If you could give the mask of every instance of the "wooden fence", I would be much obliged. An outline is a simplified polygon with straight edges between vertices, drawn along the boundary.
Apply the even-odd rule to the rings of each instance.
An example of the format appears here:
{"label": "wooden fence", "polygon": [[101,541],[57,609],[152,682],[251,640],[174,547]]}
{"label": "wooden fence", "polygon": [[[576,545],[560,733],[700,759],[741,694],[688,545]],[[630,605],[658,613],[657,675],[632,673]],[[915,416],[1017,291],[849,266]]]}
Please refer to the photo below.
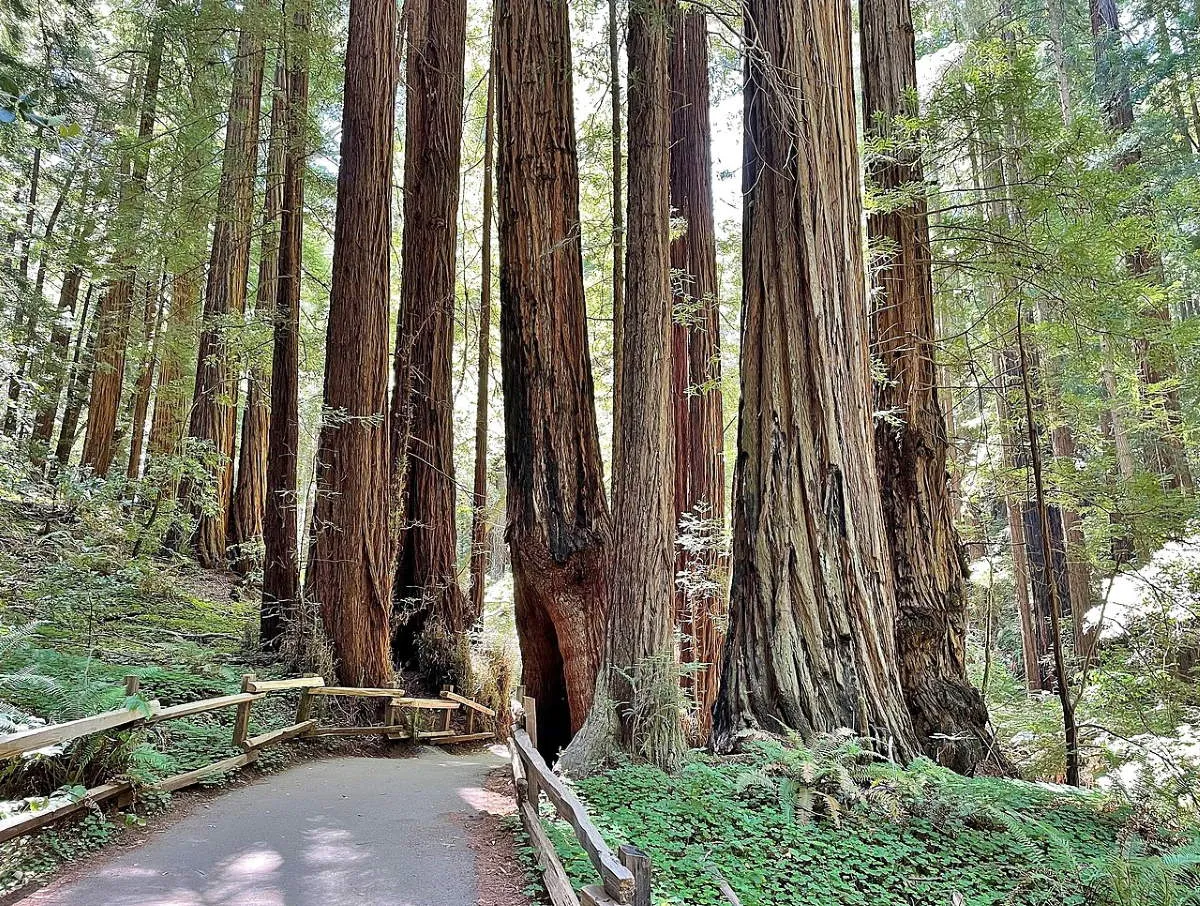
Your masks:
{"label": "wooden fence", "polygon": [[[406,697],[402,689],[366,688],[326,686],[323,678],[316,676],[282,680],[258,680],[254,674],[245,674],[239,693],[164,708],[154,699],[145,707],[120,709],[75,720],[0,736],[0,759],[11,758],[49,746],[63,744],[98,733],[154,726],[166,721],[236,707],[232,742],[242,753],[160,781],[154,787],[171,793],[215,776],[236,770],[254,762],[265,747],[297,738],[376,735],[391,740],[407,740],[445,745],[476,742],[494,738],[496,711],[456,693],[452,687],[442,692],[440,698]],[[0,844],[112,799],[125,804],[133,798],[134,786],[131,781],[116,781],[93,787],[77,799],[35,811],[16,814],[0,822]],[[315,699],[326,696],[388,699],[382,725],[345,727],[321,726],[310,716]],[[300,698],[293,724],[254,736],[248,736],[253,703],[273,692],[300,691]],[[466,732],[451,729],[452,718],[458,710],[466,711]],[[137,676],[126,677],[126,694],[132,696],[140,690]],[[422,727],[422,715],[441,718],[437,728]],[[476,730],[479,719],[491,719],[492,730]]]}
{"label": "wooden fence", "polygon": [[[649,858],[633,845],[620,845],[617,855],[612,852],[577,796],[546,763],[537,748],[536,702],[522,695],[520,707],[514,709],[513,731],[509,741],[510,756],[517,803],[522,823],[532,842],[553,906],[613,906],[620,903],[629,906],[651,906],[651,866]],[[599,874],[601,884],[584,886],[577,894],[541,823],[539,808],[542,793],[546,796],[558,815],[571,826],[578,841]]]}

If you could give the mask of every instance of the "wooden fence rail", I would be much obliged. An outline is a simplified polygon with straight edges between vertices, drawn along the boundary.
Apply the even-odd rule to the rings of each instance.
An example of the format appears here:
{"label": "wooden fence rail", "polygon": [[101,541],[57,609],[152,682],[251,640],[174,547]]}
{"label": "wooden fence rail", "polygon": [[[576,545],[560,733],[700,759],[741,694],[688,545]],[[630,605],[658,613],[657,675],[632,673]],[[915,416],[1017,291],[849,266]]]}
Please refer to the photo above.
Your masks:
{"label": "wooden fence rail", "polygon": [[[534,848],[553,906],[651,906],[651,862],[645,854],[632,845],[624,845],[614,854],[575,793],[546,763],[537,748],[536,704],[532,698],[523,697],[521,706],[515,709],[513,730],[509,740],[510,758],[520,817]],[[559,816],[572,827],[575,836],[600,876],[601,884],[584,886],[577,894],[541,823],[539,805],[543,792]],[[523,716],[525,727],[518,726]]]}
{"label": "wooden fence rail", "polygon": [[[403,689],[367,689],[326,686],[323,678],[316,676],[279,680],[258,680],[253,673],[243,676],[241,692],[162,708],[156,699],[141,707],[120,709],[75,720],[0,736],[0,759],[17,757],[53,745],[60,745],[94,734],[160,724],[166,721],[236,707],[232,742],[242,753],[156,782],[155,788],[168,792],[182,790],[206,779],[240,769],[256,761],[263,748],[290,740],[334,736],[380,735],[390,740],[409,740],[444,745],[481,741],[495,737],[495,731],[475,732],[476,714],[496,716],[493,710],[447,689],[436,699],[406,697]],[[0,844],[110,800],[130,801],[136,791],[130,781],[116,781],[93,787],[77,798],[38,810],[20,813],[0,821]],[[386,698],[384,723],[378,726],[322,727],[310,715],[315,697]],[[301,692],[293,724],[254,736],[248,736],[252,705],[272,692]],[[452,713],[467,708],[467,730],[462,733],[450,728]],[[444,714],[438,729],[421,728],[421,714]],[[126,677],[126,694],[137,693],[139,685],[137,676]]]}

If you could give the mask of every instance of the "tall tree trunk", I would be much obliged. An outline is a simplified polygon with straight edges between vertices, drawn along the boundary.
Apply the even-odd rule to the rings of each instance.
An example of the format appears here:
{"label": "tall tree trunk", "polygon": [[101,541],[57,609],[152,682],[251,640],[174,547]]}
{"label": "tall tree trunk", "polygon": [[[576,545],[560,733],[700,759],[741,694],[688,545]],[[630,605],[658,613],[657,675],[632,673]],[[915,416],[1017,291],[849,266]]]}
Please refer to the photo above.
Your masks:
{"label": "tall tree trunk", "polygon": [[918,748],[896,672],[895,603],[879,489],[872,458],[870,389],[851,44],[852,18],[849,0],[801,0],[788,4],[748,0],[746,22],[744,217],[742,392],[733,515],[733,565],[729,633],[714,719],[713,744],[722,752],[734,748],[745,735],[791,728],[806,737],[844,727],[875,738],[893,757],[910,757]]}
{"label": "tall tree trunk", "polygon": [[139,121],[137,150],[133,155],[131,175],[122,188],[114,232],[119,242],[113,265],[116,274],[103,296],[97,310],[95,351],[90,364],[90,398],[81,464],[99,477],[107,477],[114,454],[116,428],[124,378],[133,290],[137,270],[138,238],[144,212],[150,148],[155,126],[166,26],[171,0],[158,0],[148,50]]}
{"label": "tall tree trunk", "polygon": [[[1180,398],[1177,386],[1178,362],[1171,337],[1171,314],[1165,304],[1156,302],[1144,313],[1151,324],[1134,344],[1139,363],[1139,374],[1143,391],[1155,408],[1161,410],[1165,426],[1155,430],[1150,446],[1151,459],[1164,484],[1185,494],[1193,494],[1195,487],[1188,457],[1180,435],[1182,418]],[[1091,28],[1093,36],[1097,86],[1109,129],[1117,138],[1126,135],[1134,128],[1134,110],[1131,92],[1121,57],[1121,32],[1116,0],[1089,0]],[[1161,284],[1163,279],[1162,258],[1158,248],[1146,247],[1134,251],[1127,257],[1127,269],[1133,278],[1149,284]],[[1113,163],[1119,172],[1141,160],[1141,149],[1135,144],[1123,151]]]}
{"label": "tall tree trunk", "polygon": [[[233,565],[238,574],[246,575],[260,568],[266,485],[266,466],[270,412],[270,373],[256,361],[249,367],[247,400],[243,417],[236,478],[230,524],[234,552]],[[282,205],[286,120],[286,63],[281,53],[277,60],[271,112],[257,286],[254,309],[255,317],[261,319],[274,315],[278,291],[280,209]]]}
{"label": "tall tree trunk", "polygon": [[727,603],[721,551],[725,517],[725,480],[723,395],[721,386],[720,321],[713,200],[709,95],[707,16],[696,8],[679,11],[672,34],[671,53],[672,104],[670,170],[671,206],[684,225],[671,244],[671,267],[673,272],[672,397],[674,412],[675,478],[674,501],[677,527],[686,542],[678,547],[675,570],[687,577],[676,591],[676,617],[681,633],[681,660],[691,668],[682,677],[694,700],[699,741],[706,742],[710,732]]}
{"label": "tall tree trunk", "polygon": [[[986,707],[966,676],[966,567],[953,517],[947,471],[948,436],[939,397],[935,352],[936,334],[927,200],[919,190],[904,208],[869,213],[868,238],[888,250],[886,261],[872,274],[871,349],[887,371],[887,380],[874,383],[875,410],[894,416],[875,420],[875,461],[893,567],[897,605],[896,642],[900,681],[919,743],[926,754],[954,770],[970,774],[986,755],[991,743]],[[909,0],[861,0],[863,98],[867,136],[883,138],[894,133],[896,117],[915,117],[916,75],[915,37]],[[869,177],[886,196],[925,185],[919,150],[905,147],[902,137],[898,151],[870,162]]]}
{"label": "tall tree trunk", "polygon": [[546,754],[555,754],[582,725],[590,709],[602,650],[610,521],[604,493],[585,311],[568,0],[498,0],[499,116],[499,222],[501,274],[501,352],[506,434],[508,537],[512,558],[517,626],[526,692],[538,700],[539,743]]}
{"label": "tall tree trunk", "polygon": [[226,565],[229,508],[232,500],[238,371],[228,348],[229,327],[245,312],[255,180],[257,166],[260,107],[264,60],[261,15],[262,3],[255,3],[243,12],[231,90],[221,176],[204,303],[193,401],[188,436],[208,445],[215,458],[210,473],[214,481],[216,499],[193,511],[196,522],[194,546],[200,564],[211,569]]}
{"label": "tall tree trunk", "polygon": [[623,173],[623,155],[622,90],[620,64],[620,44],[618,0],[608,0],[608,25],[612,171],[612,226],[611,230],[612,258],[613,369],[612,389],[613,395],[612,415],[613,421],[612,456],[610,467],[615,471],[620,445],[621,421],[620,403],[622,378],[624,367],[623,333],[625,298],[625,233]]}
{"label": "tall tree trunk", "polygon": [[149,438],[149,451],[151,458],[175,455],[179,450],[187,420],[188,407],[192,399],[194,371],[190,368],[200,296],[199,276],[194,271],[180,271],[171,276],[171,305],[161,348],[161,363]]}
{"label": "tall tree trunk", "polygon": [[494,201],[494,138],[496,67],[497,63],[495,42],[498,33],[493,14],[493,31],[489,64],[484,136],[483,180],[482,265],[479,319],[479,337],[471,535],[470,586],[470,615],[472,624],[482,619],[485,600],[486,579],[489,559],[487,508],[489,409],[490,392],[493,256],[492,236]]}
{"label": "tall tree trunk", "polygon": [[82,266],[74,263],[69,265],[62,281],[55,320],[50,337],[44,372],[46,383],[36,414],[31,441],[32,463],[40,471],[45,464],[65,381],[68,373],[68,353],[83,276]]}
{"label": "tall tree trunk", "polygon": [[66,399],[50,472],[52,477],[69,464],[70,455],[77,438],[79,421],[84,405],[87,401],[100,325],[98,313],[94,314],[89,322],[88,315],[96,284],[89,284],[85,296],[71,364],[66,383]]}
{"label": "tall tree trunk", "polygon": [[351,0],[346,57],[342,135],[324,390],[324,416],[317,458],[317,491],[313,519],[313,540],[307,573],[306,598],[319,602],[326,634],[332,644],[338,678],[348,685],[383,686],[391,684],[390,629],[393,547],[389,529],[390,468],[388,407],[390,216],[396,77],[396,12],[394,0]]}
{"label": "tall tree trunk", "polygon": [[288,68],[284,86],[286,137],[280,218],[278,280],[273,322],[273,343],[263,532],[264,546],[263,586],[259,644],[265,649],[275,649],[294,620],[300,602],[298,533],[299,371],[299,322],[303,240],[304,178],[307,163],[308,89],[308,54],[309,0],[293,0],[298,3],[285,29],[284,51]]}
{"label": "tall tree trunk", "polygon": [[[22,383],[36,335],[36,326],[42,301],[39,272],[39,285],[35,294],[28,282],[30,251],[33,241],[33,231],[37,212],[42,160],[41,130],[39,129],[32,157],[21,253],[18,268],[18,289],[24,301],[23,312],[18,308],[16,341],[18,346],[18,359],[15,370],[9,377],[7,403],[3,423],[3,434],[11,436],[16,433],[19,401]],[[25,324],[21,325],[21,313],[25,316]]]}
{"label": "tall tree trunk", "polygon": [[446,685],[470,688],[469,612],[457,575],[456,486],[454,465],[452,359],[456,292],[456,251],[462,133],[463,84],[466,32],[466,0],[408,0],[405,15],[407,30],[407,85],[401,299],[395,350],[396,378],[392,401],[392,440],[401,506],[400,551],[395,582],[396,628],[392,646],[398,662],[416,670],[431,690]]}
{"label": "tall tree trunk", "polygon": [[164,310],[163,297],[165,273],[161,277],[156,274],[146,283],[143,316],[142,356],[130,403],[131,412],[130,425],[130,449],[125,476],[130,480],[136,480],[142,473],[142,457],[147,435],[147,419],[157,363]]}

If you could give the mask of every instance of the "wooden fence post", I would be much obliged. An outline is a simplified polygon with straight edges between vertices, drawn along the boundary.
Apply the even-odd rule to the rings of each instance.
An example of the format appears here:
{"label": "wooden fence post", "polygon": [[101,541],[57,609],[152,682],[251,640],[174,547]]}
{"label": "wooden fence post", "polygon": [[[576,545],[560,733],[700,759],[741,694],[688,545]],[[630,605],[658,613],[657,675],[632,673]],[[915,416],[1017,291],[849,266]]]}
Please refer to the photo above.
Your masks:
{"label": "wooden fence post", "polygon": [[[522,704],[525,715],[525,729],[535,749],[537,749],[538,743],[537,715],[536,710],[536,699],[524,695]],[[535,813],[538,811],[540,788],[537,782],[535,772],[531,771],[527,774],[529,801],[534,809]]]}
{"label": "wooden fence post", "polygon": [[[305,722],[309,719],[313,698],[312,692],[310,688],[304,688],[301,692],[300,698],[298,704],[295,722],[297,724]],[[315,674],[305,674],[306,678],[316,676]]]}
{"label": "wooden fence post", "polygon": [[124,677],[125,697],[131,697],[137,694],[140,688],[140,678],[136,675],[131,674]]}
{"label": "wooden fence post", "polygon": [[[238,705],[233,732],[233,746],[242,747],[246,740],[248,735],[250,715],[252,705],[252,701],[246,701]],[[255,674],[249,673],[243,675],[241,689],[242,693],[248,693],[255,679]]]}
{"label": "wooden fence post", "polygon": [[634,874],[634,886],[631,899],[631,906],[651,906],[651,863],[649,858],[643,851],[636,847],[628,844],[622,844],[619,849],[619,857],[622,864]]}

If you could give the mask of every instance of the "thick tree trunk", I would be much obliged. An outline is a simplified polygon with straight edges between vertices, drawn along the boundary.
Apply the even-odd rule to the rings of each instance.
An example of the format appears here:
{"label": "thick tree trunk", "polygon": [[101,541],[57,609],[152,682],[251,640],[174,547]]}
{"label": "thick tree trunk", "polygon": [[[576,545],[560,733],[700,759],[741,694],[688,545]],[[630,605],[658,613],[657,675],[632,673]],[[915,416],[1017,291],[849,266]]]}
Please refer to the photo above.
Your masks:
{"label": "thick tree trunk", "polygon": [[67,375],[64,408],[59,434],[50,468],[51,476],[57,475],[59,471],[67,466],[77,437],[80,416],[88,395],[97,333],[97,318],[94,314],[89,323],[88,314],[91,309],[95,285],[89,284],[81,311],[71,364]]}
{"label": "thick tree trunk", "polygon": [[488,452],[491,351],[493,250],[492,236],[494,201],[494,138],[496,67],[497,63],[495,41],[498,33],[493,16],[493,34],[489,65],[484,135],[482,240],[482,267],[479,318],[479,337],[471,537],[470,584],[470,619],[476,624],[483,616],[489,555],[487,510]]}
{"label": "thick tree trunk", "polygon": [[244,10],[232,82],[221,176],[204,303],[193,400],[188,435],[207,446],[215,457],[212,468],[216,499],[193,511],[196,527],[193,541],[198,561],[208,569],[226,566],[228,522],[233,483],[238,370],[230,358],[228,338],[231,322],[243,316],[247,287],[255,179],[257,166],[260,107],[264,60],[260,2]]}
{"label": "thick tree trunk", "polygon": [[407,43],[407,86],[401,308],[396,334],[394,395],[392,401],[392,440],[402,510],[395,592],[397,616],[393,650],[398,662],[415,670],[431,690],[450,685],[470,689],[470,615],[457,575],[456,487],[454,463],[452,361],[456,291],[456,251],[462,133],[463,89],[467,0],[409,0],[406,7]]}
{"label": "thick tree trunk", "polygon": [[[256,362],[249,367],[247,400],[243,415],[237,472],[230,522],[234,569],[242,576],[261,569],[261,552],[266,486],[266,467],[270,410],[270,373]],[[278,291],[279,247],[279,222],[282,203],[286,121],[286,64],[282,53],[277,60],[271,112],[257,286],[254,308],[255,318],[263,319],[274,314]]]}
{"label": "thick tree trunk", "polygon": [[916,754],[916,741],[896,672],[895,603],[880,496],[872,455],[870,390],[851,45],[852,19],[849,0],[804,0],[782,5],[769,0],[748,0],[746,19],[744,285],[741,413],[735,478],[730,626],[714,720],[713,745],[722,752],[735,748],[745,736],[791,729],[808,738],[844,727],[875,738],[880,750],[900,759]]}
{"label": "thick tree trunk", "polygon": [[308,0],[300,0],[285,31],[284,51],[288,68],[284,85],[286,136],[280,217],[278,274],[273,323],[273,345],[263,530],[264,550],[262,605],[260,619],[260,645],[266,650],[276,648],[293,622],[300,602],[298,533],[299,369],[299,324],[305,172],[307,160],[308,53],[306,44],[309,19]]}
{"label": "thick tree trunk", "polygon": [[390,216],[396,77],[396,10],[393,0],[351,0],[346,58],[342,134],[324,391],[324,416],[317,458],[317,494],[314,507],[312,548],[307,572],[306,597],[319,603],[327,637],[332,644],[338,679],[348,685],[383,686],[391,684],[390,629],[393,547],[389,529],[390,470],[388,408]]}
{"label": "thick tree trunk", "polygon": [[[893,416],[875,420],[875,462],[883,503],[883,513],[892,559],[897,605],[896,644],[900,681],[922,751],[954,770],[970,774],[986,755],[992,738],[983,700],[966,676],[966,568],[954,521],[947,474],[948,436],[938,393],[935,354],[936,333],[927,201],[919,191],[906,208],[869,214],[868,238],[888,250],[887,258],[872,275],[871,350],[886,370],[888,380],[874,383],[875,410]],[[862,68],[865,122],[868,136],[885,137],[893,132],[896,117],[915,117],[916,57],[910,0],[861,0]],[[919,151],[902,147],[900,151],[871,163],[868,177],[886,194],[925,185]]]}
{"label": "thick tree trunk", "polygon": [[137,267],[137,235],[142,225],[151,140],[154,132],[169,0],[159,0],[149,43],[139,122],[137,151],[133,156],[131,176],[123,187],[115,225],[120,242],[113,264],[116,275],[104,294],[97,310],[96,344],[90,371],[90,397],[81,466],[99,477],[107,477],[114,455],[116,428],[124,378],[133,291]]}
{"label": "thick tree trunk", "polygon": [[579,187],[571,80],[571,54],[568,0],[499,0],[499,187],[502,365],[506,434],[508,537],[512,557],[517,625],[526,691],[538,700],[539,742],[544,753],[555,754],[584,722],[591,706],[602,647],[610,523],[604,492],[586,322],[579,212]]}
{"label": "thick tree trunk", "polygon": [[717,264],[713,205],[707,31],[707,15],[693,8],[678,14],[672,34],[671,52],[672,102],[670,166],[671,207],[684,226],[671,243],[671,267],[673,272],[672,383],[675,454],[675,515],[682,543],[678,546],[675,570],[687,578],[676,588],[676,618],[681,634],[681,660],[690,668],[682,678],[694,701],[699,741],[707,741],[711,728],[727,604],[722,548],[725,516],[725,472]]}

